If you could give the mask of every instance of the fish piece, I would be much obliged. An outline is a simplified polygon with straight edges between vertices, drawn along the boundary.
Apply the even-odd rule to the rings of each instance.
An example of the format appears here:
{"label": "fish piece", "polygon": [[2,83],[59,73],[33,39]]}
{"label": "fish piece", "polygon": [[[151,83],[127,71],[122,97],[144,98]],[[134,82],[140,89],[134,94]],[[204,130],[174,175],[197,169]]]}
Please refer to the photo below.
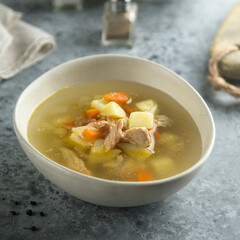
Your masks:
{"label": "fish piece", "polygon": [[90,171],[89,171],[85,165],[84,161],[79,157],[71,150],[67,148],[63,147],[59,149],[63,157],[66,162],[66,167],[70,167],[69,168],[84,174],[92,176],[90,175],[92,175]]}
{"label": "fish piece", "polygon": [[106,149],[106,151],[108,151],[113,148],[115,147],[115,146],[120,140],[123,136],[123,134],[122,130],[124,123],[123,125],[123,120],[121,119],[119,120],[118,120],[117,124],[113,127],[112,128],[110,132],[107,137],[106,137],[104,141],[104,145]]}
{"label": "fish piece", "polygon": [[124,133],[124,142],[129,142],[133,144],[135,144],[142,147],[146,147],[150,146],[151,142],[151,137],[149,131],[144,127],[134,127],[129,129],[125,132]]}
{"label": "fish piece", "polygon": [[156,115],[154,119],[155,124],[156,122],[157,127],[171,127],[173,124],[173,120],[170,118],[164,115]]}

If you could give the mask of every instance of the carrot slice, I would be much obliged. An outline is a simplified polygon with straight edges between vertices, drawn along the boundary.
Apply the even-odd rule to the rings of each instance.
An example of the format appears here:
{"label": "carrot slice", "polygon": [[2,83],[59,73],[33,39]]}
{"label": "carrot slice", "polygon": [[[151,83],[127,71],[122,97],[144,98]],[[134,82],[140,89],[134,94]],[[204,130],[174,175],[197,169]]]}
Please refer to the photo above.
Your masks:
{"label": "carrot slice", "polygon": [[159,139],[160,137],[160,135],[158,131],[155,131],[154,134],[155,140]]}
{"label": "carrot slice", "polygon": [[64,126],[69,127],[74,127],[75,126],[74,121],[70,121],[66,122],[64,122],[60,125]]}
{"label": "carrot slice", "polygon": [[152,174],[148,171],[144,169],[138,169],[137,172],[138,181],[151,181],[152,179]]}
{"label": "carrot slice", "polygon": [[90,109],[86,111],[85,110],[84,114],[87,119],[89,119],[96,118],[100,111],[98,110],[100,109]]}
{"label": "carrot slice", "polygon": [[114,92],[116,93],[109,93],[104,96],[104,100],[108,102],[112,102],[111,101],[115,102],[119,104],[125,104],[129,99],[129,98],[128,94],[122,92],[118,93]]}
{"label": "carrot slice", "polygon": [[130,114],[131,113],[135,111],[127,105],[122,105],[121,107],[123,108],[126,113]]}
{"label": "carrot slice", "polygon": [[91,140],[92,140],[96,139],[100,137],[100,131],[89,128],[88,128],[84,129],[84,130],[82,134],[86,139]]}

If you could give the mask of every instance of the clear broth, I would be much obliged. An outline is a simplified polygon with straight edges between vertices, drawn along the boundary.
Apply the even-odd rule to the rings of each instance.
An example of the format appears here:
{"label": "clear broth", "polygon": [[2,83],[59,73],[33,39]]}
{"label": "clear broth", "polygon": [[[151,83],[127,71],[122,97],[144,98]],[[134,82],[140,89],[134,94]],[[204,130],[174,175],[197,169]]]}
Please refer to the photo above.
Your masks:
{"label": "clear broth", "polygon": [[[64,119],[65,116],[69,116],[73,119],[82,114],[82,110],[87,107],[90,100],[97,95],[103,95],[109,92],[127,92],[133,98],[135,102],[149,99],[153,99],[159,105],[159,113],[168,116],[173,120],[174,124],[171,128],[162,129],[158,132],[169,132],[175,134],[181,138],[184,143],[184,149],[177,154],[172,154],[163,146],[156,144],[154,157],[159,156],[164,156],[168,155],[173,159],[175,167],[170,171],[166,170],[161,174],[154,174],[154,180],[170,177],[186,170],[192,166],[200,159],[202,150],[202,144],[199,131],[194,121],[190,115],[181,105],[168,95],[157,89],[137,83],[125,81],[116,81],[104,80],[106,81],[85,82],[78,85],[65,88],[52,95],[39,105],[33,113],[28,124],[28,138],[31,144],[40,152],[54,161],[64,166],[70,167],[61,156],[57,149],[61,147],[67,147],[76,150],[66,142],[64,136],[59,138],[59,129],[53,127],[47,123],[53,123],[57,119]],[[94,176],[111,180],[128,181],[135,181],[134,178],[121,176],[115,174],[100,166],[91,166],[85,161],[86,166],[91,170]],[[62,130],[62,135],[66,135]],[[137,160],[135,164],[140,164]],[[146,164],[149,159],[146,159]]]}

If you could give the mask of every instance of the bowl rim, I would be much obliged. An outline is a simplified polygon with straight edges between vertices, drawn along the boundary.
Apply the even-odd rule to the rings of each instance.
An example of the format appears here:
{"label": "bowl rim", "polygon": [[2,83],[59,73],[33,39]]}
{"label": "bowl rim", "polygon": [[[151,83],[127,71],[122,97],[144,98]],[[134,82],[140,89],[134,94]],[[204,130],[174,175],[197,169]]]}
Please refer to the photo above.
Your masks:
{"label": "bowl rim", "polygon": [[[62,63],[52,68],[46,72],[42,74],[29,84],[22,92],[18,98],[14,109],[13,116],[13,122],[14,130],[20,142],[22,141],[43,160],[49,164],[53,165],[56,167],[60,168],[64,171],[69,172],[77,176],[85,177],[90,180],[94,180],[111,184],[139,186],[140,185],[156,185],[166,183],[177,180],[186,176],[193,172],[199,168],[205,163],[209,156],[212,151],[214,145],[215,139],[215,126],[213,118],[209,108],[204,100],[198,92],[184,79],[176,73],[164,66],[160,64],[144,58],[123,54],[95,54],[97,55],[92,55],[78,58]],[[180,173],[164,179],[143,182],[119,181],[105,179],[87,175],[77,172],[62,165],[52,160],[41,153],[27,140],[21,134],[19,129],[16,117],[16,112],[21,100],[26,92],[33,86],[42,80],[42,76],[43,77],[51,72],[56,71],[64,66],[71,65],[72,63],[99,58],[125,58],[143,62],[154,65],[161,68],[164,71],[180,80],[195,93],[207,111],[212,131],[211,132],[211,138],[210,143],[207,148],[204,155],[192,166],[184,171]]]}

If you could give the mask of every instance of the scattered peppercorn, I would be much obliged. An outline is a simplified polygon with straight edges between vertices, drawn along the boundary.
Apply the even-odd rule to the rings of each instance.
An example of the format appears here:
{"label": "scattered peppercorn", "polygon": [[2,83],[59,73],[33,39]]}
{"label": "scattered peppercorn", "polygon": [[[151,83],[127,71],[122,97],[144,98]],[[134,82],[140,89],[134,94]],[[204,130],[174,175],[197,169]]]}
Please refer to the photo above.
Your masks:
{"label": "scattered peppercorn", "polygon": [[26,210],[26,214],[30,216],[34,215],[33,214],[32,210],[31,209],[27,209],[29,210]]}
{"label": "scattered peppercorn", "polygon": [[41,217],[45,216],[44,212],[40,212],[40,216],[43,216]]}
{"label": "scattered peppercorn", "polygon": [[20,202],[12,200],[9,201],[12,202],[15,206],[16,204],[16,206],[20,204]]}
{"label": "scattered peppercorn", "polygon": [[9,211],[9,213],[13,215],[17,215],[18,214],[14,211]]}
{"label": "scattered peppercorn", "polygon": [[30,205],[33,205],[34,206],[38,204],[34,201],[30,201]]}
{"label": "scattered peppercorn", "polygon": [[25,229],[33,231],[36,231],[38,228],[35,226],[33,226],[29,228],[25,227],[23,228]]}

